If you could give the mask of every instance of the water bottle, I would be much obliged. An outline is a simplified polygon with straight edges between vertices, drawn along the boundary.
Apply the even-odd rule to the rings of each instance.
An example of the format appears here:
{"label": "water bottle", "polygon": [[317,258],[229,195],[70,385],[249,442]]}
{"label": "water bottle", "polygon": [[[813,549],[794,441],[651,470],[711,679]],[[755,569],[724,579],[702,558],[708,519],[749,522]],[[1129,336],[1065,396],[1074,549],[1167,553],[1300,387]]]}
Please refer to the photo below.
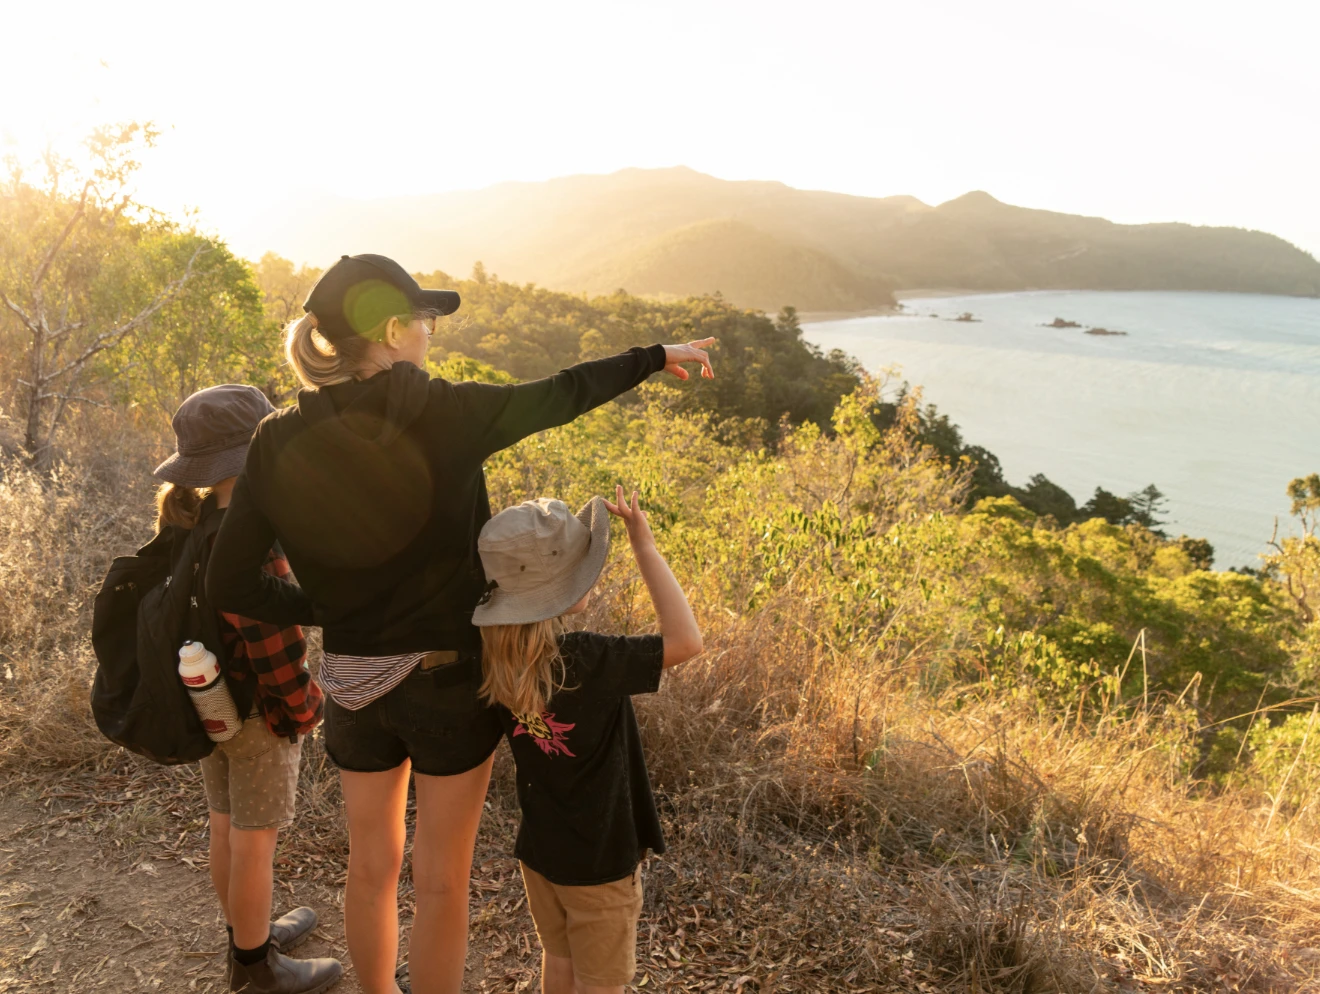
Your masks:
{"label": "water bottle", "polygon": [[202,722],[205,732],[212,741],[219,743],[232,739],[241,730],[241,722],[226,683],[222,678],[217,657],[200,642],[187,642],[180,648],[178,672],[182,681],[188,689],[190,698]]}

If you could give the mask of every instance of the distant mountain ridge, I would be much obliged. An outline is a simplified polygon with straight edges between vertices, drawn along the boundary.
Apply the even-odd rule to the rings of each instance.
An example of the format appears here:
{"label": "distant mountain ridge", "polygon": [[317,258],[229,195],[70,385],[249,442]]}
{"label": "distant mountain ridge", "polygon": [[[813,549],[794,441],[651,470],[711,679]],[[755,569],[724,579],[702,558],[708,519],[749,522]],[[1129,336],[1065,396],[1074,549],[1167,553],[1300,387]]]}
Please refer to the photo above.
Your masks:
{"label": "distant mountain ridge", "polygon": [[1207,290],[1320,296],[1320,262],[1281,239],[1263,232],[1172,223],[1134,225],[1007,205],[979,190],[934,207],[908,196],[874,198],[796,189],[774,181],[724,181],[684,167],[565,177],[538,183],[506,183],[475,191],[363,201],[336,200],[293,207],[265,219],[261,230],[246,235],[286,255],[322,264],[345,252],[374,251],[392,254],[412,269],[465,274],[478,259],[502,278],[576,292],[602,293],[621,288],[637,294],[676,297],[720,292],[737,304],[774,311],[788,303],[805,310],[857,310],[891,304],[893,290],[940,287],[990,291],[1033,289]]}

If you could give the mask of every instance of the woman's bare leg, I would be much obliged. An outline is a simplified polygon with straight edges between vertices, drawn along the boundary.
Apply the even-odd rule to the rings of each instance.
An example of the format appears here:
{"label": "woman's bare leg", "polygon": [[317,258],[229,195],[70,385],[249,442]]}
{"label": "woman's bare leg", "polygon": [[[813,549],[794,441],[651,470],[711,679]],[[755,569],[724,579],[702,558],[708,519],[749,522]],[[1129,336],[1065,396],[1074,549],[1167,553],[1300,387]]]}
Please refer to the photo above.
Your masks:
{"label": "woman's bare leg", "polygon": [[494,756],[475,769],[452,777],[416,776],[417,824],[413,850],[413,876],[416,893],[416,913],[409,945],[409,976],[414,994],[457,994],[461,989],[467,949],[470,874],[476,837]]}
{"label": "woman's bare leg", "polygon": [[350,851],[344,913],[347,944],[363,994],[400,994],[394,979],[398,950],[398,882],[403,856],[405,837],[405,815],[410,764],[407,760],[398,767],[384,772],[368,773],[341,771],[341,781],[349,825]]}

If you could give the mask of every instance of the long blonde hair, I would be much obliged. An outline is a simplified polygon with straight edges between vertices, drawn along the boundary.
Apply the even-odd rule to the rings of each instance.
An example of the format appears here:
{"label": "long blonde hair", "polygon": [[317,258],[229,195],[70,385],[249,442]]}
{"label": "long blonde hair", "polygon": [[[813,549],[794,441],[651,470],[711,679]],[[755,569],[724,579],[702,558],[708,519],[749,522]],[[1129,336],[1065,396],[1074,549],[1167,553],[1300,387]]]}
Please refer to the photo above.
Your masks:
{"label": "long blonde hair", "polygon": [[479,692],[484,702],[501,704],[517,715],[540,715],[556,691],[563,687],[565,672],[557,640],[564,627],[560,617],[531,623],[485,626],[481,628],[483,643],[482,665],[484,678]]}
{"label": "long blonde hair", "polygon": [[209,490],[202,490],[167,482],[158,489],[156,495],[157,523],[157,532],[169,524],[190,530],[196,526],[200,515],[202,503]]}

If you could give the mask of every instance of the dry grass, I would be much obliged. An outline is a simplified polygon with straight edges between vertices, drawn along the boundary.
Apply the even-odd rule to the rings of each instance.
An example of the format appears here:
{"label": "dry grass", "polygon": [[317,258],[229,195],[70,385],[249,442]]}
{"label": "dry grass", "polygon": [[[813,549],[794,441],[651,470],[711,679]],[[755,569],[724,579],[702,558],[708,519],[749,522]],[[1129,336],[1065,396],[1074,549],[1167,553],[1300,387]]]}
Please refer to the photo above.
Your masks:
{"label": "dry grass", "polygon": [[[1285,991],[1317,989],[1320,937],[1320,828],[1313,808],[1278,809],[1249,782],[1214,793],[1184,775],[1196,730],[1188,711],[1168,699],[1079,721],[1023,700],[960,698],[927,692],[919,657],[893,657],[874,647],[838,654],[799,627],[776,622],[792,605],[771,603],[748,618],[706,618],[708,653],[669,677],[661,694],[638,703],[671,849],[651,865],[641,953],[643,971],[657,989],[1071,992],[1112,990]],[[88,716],[90,600],[112,555],[135,548],[150,531],[148,468],[160,449],[112,417],[88,426],[76,464],[46,483],[9,461],[0,480],[0,760],[8,780],[74,802],[70,818],[89,820],[127,846],[189,828],[191,816],[179,799],[199,789],[195,770],[161,770],[106,748]],[[345,872],[346,842],[337,781],[315,738],[305,754],[299,822],[280,850],[291,868],[335,885]],[[501,758],[483,834],[474,935],[499,954],[530,963],[507,928],[517,881],[500,868],[515,815],[507,759]],[[636,589],[616,562],[590,623],[611,627],[634,617]]]}
{"label": "dry grass", "polygon": [[[1217,793],[1186,778],[1187,759],[1195,750],[1195,723],[1186,709],[1167,699],[1082,724],[1021,701],[934,699],[923,693],[916,673],[891,672],[858,688],[850,666],[783,628],[736,623],[710,639],[708,657],[675,674],[663,693],[642,708],[654,775],[670,789],[676,819],[698,844],[683,849],[739,868],[771,865],[775,845],[806,844],[826,853],[822,865],[846,863],[868,883],[847,966],[861,966],[861,950],[898,919],[910,925],[899,947],[956,982],[950,989],[1021,992],[1111,990],[1139,983],[1166,989],[1292,991],[1315,983],[1320,934],[1319,825],[1309,808],[1270,819],[1271,802],[1250,784]],[[773,928],[797,935],[810,924],[808,908],[790,899]],[[893,976],[893,959],[876,954],[858,975],[871,983]],[[853,762],[853,740],[883,743],[859,765]]]}
{"label": "dry grass", "polygon": [[[71,764],[91,759],[103,751],[91,722],[86,697],[94,664],[90,644],[91,603],[113,556],[131,553],[152,533],[152,469],[167,450],[159,438],[143,431],[130,414],[92,409],[66,434],[64,459],[51,479],[42,479],[26,468],[20,458],[0,456],[0,678],[0,761]],[[13,426],[0,414],[0,434],[14,435]]]}

